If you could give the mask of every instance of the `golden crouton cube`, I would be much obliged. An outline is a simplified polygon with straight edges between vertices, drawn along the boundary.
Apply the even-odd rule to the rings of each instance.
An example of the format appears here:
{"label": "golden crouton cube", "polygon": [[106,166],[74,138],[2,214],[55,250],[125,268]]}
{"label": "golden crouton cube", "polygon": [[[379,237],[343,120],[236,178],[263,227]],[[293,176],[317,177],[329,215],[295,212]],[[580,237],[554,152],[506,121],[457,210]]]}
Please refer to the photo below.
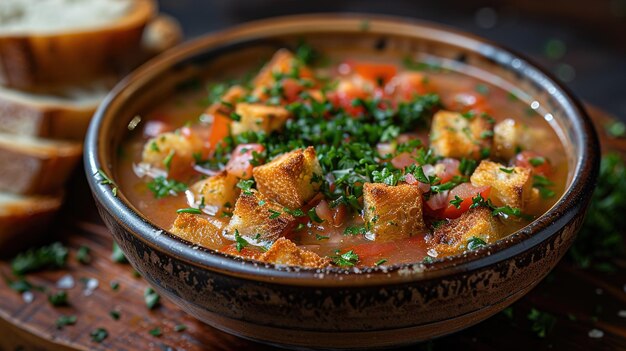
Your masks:
{"label": "golden crouton cube", "polygon": [[239,99],[245,96],[246,90],[242,87],[238,85],[234,85],[229,88],[222,96],[220,100],[214,103],[206,110],[206,114],[210,115],[214,115],[218,113],[225,116],[229,116],[233,112],[233,107]]}
{"label": "golden crouton cube", "polygon": [[430,139],[432,148],[436,155],[445,157],[458,158],[466,158],[479,159],[489,155],[492,143],[493,133],[493,125],[491,119],[485,116],[461,114],[461,113],[446,111],[439,111],[434,115],[431,127]]}
{"label": "golden crouton cube", "polygon": [[285,212],[283,206],[273,201],[254,190],[242,193],[236,201],[235,206],[231,220],[224,230],[224,235],[231,240],[235,240],[235,236],[238,235],[251,244],[257,246],[265,246],[273,242],[291,230],[296,223],[296,218]]}
{"label": "golden crouton cube", "polygon": [[210,177],[199,181],[192,185],[191,189],[200,203],[204,203],[204,211],[210,214],[219,216],[223,213],[230,213],[239,194],[240,190],[237,185],[239,179],[235,176],[230,174],[226,171],[222,171],[216,175]]}
{"label": "golden crouton cube", "polygon": [[472,185],[477,186],[491,186],[491,197],[495,205],[499,206],[506,205],[515,208],[523,209],[525,203],[531,194],[532,182],[531,171],[529,168],[517,167],[512,167],[508,168],[501,164],[483,159],[470,178]]}
{"label": "golden crouton cube", "polygon": [[260,132],[262,131],[268,134],[273,131],[281,129],[291,114],[284,107],[278,106],[270,106],[262,104],[238,103],[236,106],[235,111],[241,120],[237,121],[234,121],[231,126],[231,131],[233,135],[236,135],[251,131],[254,132]]}
{"label": "golden crouton cube", "polygon": [[259,191],[269,198],[291,209],[298,209],[309,200],[314,197],[319,190],[320,183],[316,178],[321,178],[322,174],[322,170],[313,147],[309,147],[305,149],[298,149],[279,156],[267,164],[255,167],[253,173]]}
{"label": "golden crouton cube", "polygon": [[299,64],[293,54],[286,49],[280,49],[274,54],[272,58],[260,71],[254,79],[252,83],[254,87],[266,87],[270,85],[275,81],[274,76],[277,74],[288,74]]}
{"label": "golden crouton cube", "polygon": [[467,248],[468,241],[475,237],[487,243],[493,242],[497,240],[501,237],[501,224],[498,219],[492,215],[492,211],[485,207],[478,207],[469,210],[458,218],[450,220],[446,223],[442,224],[434,229],[432,239],[433,247],[439,256],[444,256],[459,253]]}
{"label": "golden crouton cube", "polygon": [[504,159],[512,159],[518,152],[536,147],[538,142],[540,142],[548,137],[544,130],[540,128],[529,128],[529,126],[516,121],[512,119],[505,119],[494,126],[494,152],[495,156]]}
{"label": "golden crouton cube", "polygon": [[328,266],[331,260],[326,257],[321,257],[317,254],[309,250],[302,249],[298,247],[291,241],[285,238],[280,238],[275,242],[274,242],[267,252],[263,253],[258,259],[259,261],[271,263],[278,265],[295,266],[311,268],[322,268]]}
{"label": "golden crouton cube", "polygon": [[169,231],[181,238],[198,245],[208,248],[218,250],[228,244],[228,242],[221,234],[224,224],[216,219],[210,220],[200,215],[185,213],[180,213],[177,217]]}
{"label": "golden crouton cube", "polygon": [[364,212],[364,218],[368,230],[374,234],[377,241],[389,241],[407,237],[423,232],[425,228],[422,209],[422,194],[418,187],[407,184],[403,184],[392,186],[380,183],[365,183],[363,188]]}
{"label": "golden crouton cube", "polygon": [[142,154],[142,163],[148,164],[154,167],[169,170],[169,168],[176,169],[180,167],[191,167],[194,161],[193,154],[202,150],[203,144],[202,140],[194,133],[186,135],[176,132],[166,132],[148,140],[144,146]]}

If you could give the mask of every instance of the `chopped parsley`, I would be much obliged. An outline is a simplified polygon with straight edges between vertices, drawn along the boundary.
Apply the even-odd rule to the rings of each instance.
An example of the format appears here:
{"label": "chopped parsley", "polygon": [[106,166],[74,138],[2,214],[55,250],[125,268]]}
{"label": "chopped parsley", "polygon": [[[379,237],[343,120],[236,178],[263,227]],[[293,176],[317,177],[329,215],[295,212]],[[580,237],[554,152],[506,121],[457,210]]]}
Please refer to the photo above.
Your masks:
{"label": "chopped parsley", "polygon": [[156,328],[149,330],[149,334],[153,336],[158,337],[162,336],[163,334],[160,328],[156,327],[158,328]]}
{"label": "chopped parsley", "polygon": [[547,178],[547,177],[539,175],[534,175],[533,178],[533,187],[537,188],[542,198],[545,198],[543,199],[554,197],[556,193],[551,189],[548,188],[554,185],[554,183]]}
{"label": "chopped parsley", "polygon": [[175,155],[176,151],[172,149],[168,154],[163,160],[163,165],[164,165],[166,170],[169,171],[170,171],[171,165],[173,158]]}
{"label": "chopped parsley", "polygon": [[176,210],[176,213],[180,213],[197,214],[202,214],[202,212],[201,210],[197,208],[190,207],[188,208],[184,208]]}
{"label": "chopped parsley", "polygon": [[236,228],[235,230],[234,236],[235,238],[236,246],[236,250],[239,252],[241,252],[245,247],[249,245],[249,243],[243,238],[241,236],[238,230]]}
{"label": "chopped parsley", "polygon": [[527,316],[528,320],[532,323],[531,329],[537,336],[541,338],[545,338],[550,332],[553,328],[556,322],[556,318],[552,315],[546,312],[540,311],[534,308],[532,308]]}
{"label": "chopped parsley", "polygon": [[120,286],[119,282],[117,281],[111,281],[110,284],[111,289],[114,291],[118,291]]}
{"label": "chopped parsley", "polygon": [[512,174],[515,170],[514,168],[509,168],[501,167],[498,169],[503,172],[508,174]]}
{"label": "chopped parsley", "polygon": [[291,215],[295,217],[304,217],[306,214],[300,209],[291,210],[291,209],[285,207],[284,209],[283,207],[283,212],[284,212]]}
{"label": "chopped parsley", "polygon": [[116,310],[111,310],[109,313],[110,317],[114,320],[119,320],[121,316],[120,312]]}
{"label": "chopped parsley", "polygon": [[67,326],[76,324],[78,318],[74,315],[62,315],[57,318],[55,325],[56,323],[56,328],[60,330]]}
{"label": "chopped parsley", "polygon": [[128,262],[123,252],[117,243],[113,242],[112,249],[111,260],[117,263],[128,263]]}
{"label": "chopped parsley", "polygon": [[343,234],[346,235],[353,235],[351,236],[358,235],[364,235],[367,231],[365,227],[363,226],[357,226],[353,225],[351,226],[347,226],[344,231]]}
{"label": "chopped parsley", "polygon": [[387,262],[389,260],[385,259],[381,259],[373,264],[376,266],[378,266],[383,264]]}
{"label": "chopped parsley", "polygon": [[529,163],[534,167],[537,167],[543,165],[546,161],[547,160],[543,157],[533,157],[529,159]]}
{"label": "chopped parsley", "polygon": [[346,252],[342,254],[340,254],[339,250],[337,250],[332,258],[333,262],[337,265],[343,267],[351,267],[355,265],[359,260],[359,256],[352,250]]}
{"label": "chopped parsley", "polygon": [[85,246],[81,246],[77,251],[76,255],[76,259],[82,264],[89,264],[91,261],[90,251],[91,251],[89,247]]}
{"label": "chopped parsley", "polygon": [[60,292],[53,293],[48,295],[48,300],[50,304],[56,307],[63,306],[67,306],[68,304],[68,297],[67,292],[63,291],[58,291]]}
{"label": "chopped parsley", "polygon": [[476,250],[483,247],[487,245],[487,244],[483,239],[474,236],[467,241],[467,249],[471,251]]}
{"label": "chopped parsley", "polygon": [[97,328],[90,333],[91,340],[94,342],[100,343],[105,340],[108,336],[108,333],[106,329],[102,328]]}
{"label": "chopped parsley", "polygon": [[324,220],[320,218],[317,214],[315,207],[314,207],[309,210],[308,211],[308,217],[309,217],[311,221],[318,223],[322,223]]}
{"label": "chopped parsley", "polygon": [[173,179],[169,179],[163,176],[158,176],[151,181],[146,184],[148,188],[154,195],[158,199],[163,198],[169,195],[174,196],[187,190],[187,185],[181,182],[177,181]]}
{"label": "chopped parsley", "polygon": [[100,184],[103,185],[110,185],[113,196],[117,196],[118,189],[116,184],[113,182],[111,178],[107,176],[105,172],[101,169],[97,169],[99,170],[95,173],[100,177]]}
{"label": "chopped parsley", "polygon": [[281,212],[273,209],[268,209],[268,211],[270,214],[268,218],[270,219],[274,219],[278,218],[281,214]]}
{"label": "chopped parsley", "polygon": [[151,287],[147,287],[144,292],[144,300],[146,305],[149,310],[151,310],[158,306],[160,301],[160,297]]}
{"label": "chopped parsley", "polygon": [[177,332],[182,332],[186,330],[187,330],[187,326],[184,324],[179,324],[175,326],[174,331]]}
{"label": "chopped parsley", "polygon": [[450,201],[450,205],[451,203],[455,208],[460,209],[461,205],[461,204],[464,200],[457,195],[456,194],[454,199]]}
{"label": "chopped parsley", "polygon": [[48,268],[56,269],[65,267],[68,255],[68,249],[58,242],[56,242],[50,245],[28,250],[28,251],[19,254],[12,260],[11,265],[13,273],[18,276]]}
{"label": "chopped parsley", "polygon": [[236,186],[242,190],[243,194],[247,195],[251,195],[252,193],[253,186],[255,185],[255,181],[252,179],[247,180],[243,179],[238,182]]}

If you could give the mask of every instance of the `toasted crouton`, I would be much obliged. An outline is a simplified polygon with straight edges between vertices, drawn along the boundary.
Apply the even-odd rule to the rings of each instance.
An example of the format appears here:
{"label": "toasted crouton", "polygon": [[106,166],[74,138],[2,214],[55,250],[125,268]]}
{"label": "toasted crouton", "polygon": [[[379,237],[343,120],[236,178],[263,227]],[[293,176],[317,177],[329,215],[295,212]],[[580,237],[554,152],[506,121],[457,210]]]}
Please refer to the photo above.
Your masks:
{"label": "toasted crouton", "polygon": [[212,104],[208,107],[205,113],[209,115],[214,115],[218,113],[228,118],[232,112],[234,112],[233,108],[236,104],[236,102],[246,94],[246,90],[242,87],[238,85],[233,85],[223,94],[219,101]]}
{"label": "toasted crouton", "polygon": [[481,116],[467,116],[460,113],[447,111],[438,111],[433,118],[430,137],[432,150],[439,156],[455,158],[464,158],[480,159],[485,153],[489,153],[491,148],[493,132],[493,128],[492,121],[488,118]]}
{"label": "toasted crouton", "polygon": [[531,171],[529,168],[517,167],[508,168],[501,164],[483,159],[470,178],[472,185],[477,186],[492,186],[492,197],[494,204],[499,206],[506,205],[516,208],[522,209],[531,192],[532,184]]}
{"label": "toasted crouton", "polygon": [[468,240],[476,237],[487,243],[492,242],[500,238],[501,232],[501,223],[492,215],[491,210],[485,207],[477,207],[466,212],[458,218],[441,225],[434,230],[431,241],[435,244],[435,251],[441,256],[443,256],[457,253],[466,247]]}
{"label": "toasted crouton", "polygon": [[270,133],[270,132],[281,129],[291,114],[283,107],[279,106],[269,106],[261,104],[238,103],[236,106],[236,113],[241,119],[232,123],[231,128],[232,134],[237,135],[248,131]]}
{"label": "toasted crouton", "polygon": [[228,238],[234,240],[237,231],[239,236],[253,245],[258,246],[264,246],[275,241],[280,237],[286,234],[296,223],[295,217],[283,211],[284,207],[264,196],[258,191],[251,190],[249,193],[243,192],[236,202],[232,217],[229,223],[224,230],[224,235]]}
{"label": "toasted crouton", "polygon": [[285,49],[280,49],[274,54],[272,58],[260,71],[254,79],[252,83],[254,87],[260,88],[269,86],[275,81],[274,76],[277,74],[287,74],[299,63],[291,52]]}
{"label": "toasted crouton", "polygon": [[313,146],[305,149],[298,149],[282,155],[264,165],[258,166],[253,169],[253,175],[256,181],[258,190],[266,196],[289,208],[294,209],[299,208],[318,193],[320,183],[314,178],[321,177],[322,171]]}
{"label": "toasted crouton", "polygon": [[238,179],[236,176],[230,174],[226,171],[222,171],[216,175],[210,177],[199,181],[192,185],[191,189],[201,201],[202,197],[205,206],[204,210],[211,215],[217,215],[226,212],[230,213],[235,202],[241,190],[237,187]]}
{"label": "toasted crouton", "polygon": [[258,259],[259,261],[273,263],[279,265],[296,266],[312,268],[322,268],[327,266],[330,264],[330,260],[326,257],[322,258],[317,254],[311,251],[299,248],[291,240],[284,238],[279,238],[270,248],[267,252],[263,253]]}
{"label": "toasted crouton", "polygon": [[423,231],[425,227],[422,209],[422,196],[421,192],[417,186],[406,184],[402,184],[395,186],[390,186],[380,183],[365,183],[363,188],[364,210],[364,218],[368,228],[375,236],[375,240],[380,241],[389,241],[411,236]]}
{"label": "toasted crouton", "polygon": [[202,150],[203,143],[199,137],[193,133],[187,134],[176,132],[166,132],[148,140],[144,146],[142,154],[142,162],[151,166],[162,169],[166,169],[170,168],[176,170],[191,167],[194,161],[193,154]]}
{"label": "toasted crouton", "polygon": [[204,247],[212,249],[220,249],[229,242],[221,235],[222,227],[222,223],[217,220],[211,221],[200,215],[185,213],[179,213],[170,230],[171,233],[176,235],[181,238]]}
{"label": "toasted crouton", "polygon": [[532,128],[513,119],[505,119],[494,126],[494,152],[495,156],[504,159],[512,159],[518,152],[535,147],[537,142],[544,140],[547,136],[544,129],[538,128]]}

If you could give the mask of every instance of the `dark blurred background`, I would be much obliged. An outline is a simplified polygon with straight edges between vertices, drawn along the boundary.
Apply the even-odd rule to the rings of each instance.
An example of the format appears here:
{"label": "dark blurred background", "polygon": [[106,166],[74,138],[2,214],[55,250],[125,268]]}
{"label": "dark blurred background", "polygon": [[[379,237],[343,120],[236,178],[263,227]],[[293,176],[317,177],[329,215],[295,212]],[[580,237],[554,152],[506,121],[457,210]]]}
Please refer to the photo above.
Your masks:
{"label": "dark blurred background", "polygon": [[564,82],[582,99],[626,120],[626,0],[516,0],[484,1],[460,0],[381,0],[317,0],[313,1],[295,0],[160,0],[161,10],[179,19],[188,39],[244,22],[262,18],[291,14],[321,12],[355,12],[389,14],[431,21],[443,24],[488,38],[529,56],[542,66],[548,69]]}

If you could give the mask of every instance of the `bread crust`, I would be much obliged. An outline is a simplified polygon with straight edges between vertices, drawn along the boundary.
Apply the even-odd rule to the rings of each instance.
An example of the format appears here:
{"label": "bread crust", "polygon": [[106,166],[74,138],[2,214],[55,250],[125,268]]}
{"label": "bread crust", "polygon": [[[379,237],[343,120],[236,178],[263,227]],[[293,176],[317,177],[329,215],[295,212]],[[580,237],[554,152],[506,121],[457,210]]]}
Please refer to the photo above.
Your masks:
{"label": "bread crust", "polygon": [[14,33],[0,34],[0,84],[16,88],[25,89],[35,87],[78,82],[115,72],[124,69],[126,57],[140,47],[144,27],[155,15],[157,6],[154,0],[136,0],[132,11],[117,21],[108,26],[91,29],[48,34],[36,33]]}
{"label": "bread crust", "polygon": [[4,198],[0,203],[0,247],[2,247],[8,242],[19,237],[22,239],[22,234],[27,234],[36,233],[44,228],[48,225],[60,208],[62,204],[63,194],[58,194],[51,196],[42,196],[24,197],[4,194],[0,194],[0,197]]}
{"label": "bread crust", "polygon": [[31,138],[24,138],[0,134],[0,173],[0,191],[22,194],[48,194],[57,192],[65,183],[73,171],[82,154],[82,144],[75,142],[56,142],[48,140],[38,140]]}

